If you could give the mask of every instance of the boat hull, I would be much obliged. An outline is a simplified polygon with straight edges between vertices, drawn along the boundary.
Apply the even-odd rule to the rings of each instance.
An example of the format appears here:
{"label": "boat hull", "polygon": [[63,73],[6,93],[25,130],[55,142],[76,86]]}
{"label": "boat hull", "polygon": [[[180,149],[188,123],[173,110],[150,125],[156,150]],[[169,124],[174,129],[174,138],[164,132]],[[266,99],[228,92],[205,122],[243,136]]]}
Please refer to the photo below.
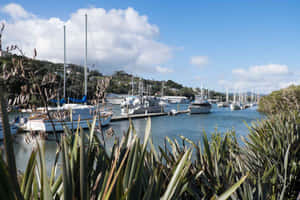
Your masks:
{"label": "boat hull", "polygon": [[[52,132],[54,131],[53,126],[54,124],[55,128],[55,131],[60,132],[64,131],[65,127],[66,127],[71,130],[77,129],[78,126],[84,129],[88,129],[88,120],[91,124],[93,120],[94,119],[87,119],[83,120],[79,120],[81,121],[76,120],[70,121],[53,121],[53,125],[50,120],[30,120],[20,128],[21,128],[26,131],[37,131],[48,132]],[[101,123],[101,126],[105,126],[109,125],[112,116],[108,116],[106,117],[102,117],[99,123],[99,120],[96,120],[96,126],[99,126]]]}
{"label": "boat hull", "polygon": [[217,104],[217,107],[229,107],[229,104],[225,102],[221,102]]}
{"label": "boat hull", "polygon": [[124,98],[106,98],[107,103],[109,103],[115,105],[120,105],[122,102]]}
{"label": "boat hull", "polygon": [[137,114],[154,113],[159,113],[164,111],[164,109],[160,106],[151,107],[147,107],[145,108],[141,106],[142,107],[128,109],[126,108],[122,108],[121,111],[122,114],[125,115],[130,114],[128,115]]}
{"label": "boat hull", "polygon": [[190,114],[206,114],[211,112],[211,106],[189,106]]}
{"label": "boat hull", "polygon": [[230,107],[231,110],[241,110],[241,106],[237,104],[231,104]]}

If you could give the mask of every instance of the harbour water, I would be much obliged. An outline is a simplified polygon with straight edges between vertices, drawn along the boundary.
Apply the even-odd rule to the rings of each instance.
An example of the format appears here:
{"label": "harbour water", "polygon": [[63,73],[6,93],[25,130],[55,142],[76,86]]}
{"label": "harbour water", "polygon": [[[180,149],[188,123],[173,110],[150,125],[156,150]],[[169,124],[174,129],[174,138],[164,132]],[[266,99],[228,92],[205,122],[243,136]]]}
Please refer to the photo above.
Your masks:
{"label": "harbour water", "polygon": [[[151,120],[152,124],[151,129],[151,135],[153,142],[156,146],[164,144],[164,138],[167,136],[172,139],[179,139],[180,134],[181,135],[188,138],[193,141],[197,142],[202,139],[203,131],[205,131],[209,137],[216,130],[221,133],[225,133],[226,131],[235,130],[240,142],[241,136],[246,137],[249,131],[246,125],[251,123],[264,117],[254,108],[245,109],[245,110],[232,111],[228,108],[218,108],[214,105],[211,113],[207,114],[197,115],[182,114],[174,116],[169,116],[153,117]],[[25,169],[28,159],[32,150],[35,146],[36,140],[27,138],[26,134],[16,136],[14,148],[15,146],[16,163],[18,168],[22,171]],[[129,123],[126,119],[125,121],[120,121],[112,122],[109,126],[104,129],[104,131],[112,127],[116,135],[106,138],[107,145],[111,145],[114,141],[114,137],[121,137],[124,132],[128,130]],[[56,142],[52,140],[53,141],[46,141],[45,145],[46,155],[46,160],[48,164],[48,168],[50,168],[54,160],[56,149]],[[147,119],[140,118],[133,120],[133,123],[138,135],[143,139]],[[113,110],[115,115],[119,115],[119,107],[114,105]],[[180,110],[187,109],[187,104],[181,104],[179,108]],[[178,108],[178,105],[172,105],[172,108]]]}

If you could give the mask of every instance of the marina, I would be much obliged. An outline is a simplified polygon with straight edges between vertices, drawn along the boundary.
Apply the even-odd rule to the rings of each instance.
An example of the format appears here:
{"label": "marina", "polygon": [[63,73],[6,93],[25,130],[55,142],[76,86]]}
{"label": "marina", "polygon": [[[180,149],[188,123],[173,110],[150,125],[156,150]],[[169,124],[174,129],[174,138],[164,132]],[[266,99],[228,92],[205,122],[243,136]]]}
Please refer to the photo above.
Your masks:
{"label": "marina", "polygon": [[[231,130],[235,131],[240,142],[242,137],[246,137],[249,131],[245,124],[250,124],[255,121],[264,118],[264,116],[257,112],[255,107],[244,110],[232,111],[228,108],[218,108],[216,104],[212,105],[211,113],[207,114],[190,115],[188,111],[188,104],[179,104],[181,114],[175,116],[171,116],[166,113],[152,113],[132,116],[132,121],[139,137],[143,138],[147,120],[150,115],[151,119],[151,130],[153,142],[156,146],[164,144],[165,137],[174,138],[179,139],[180,135],[190,138],[193,141],[199,141],[203,136],[204,130],[209,136],[217,131],[223,134]],[[115,134],[111,136],[105,134],[106,142],[108,146],[113,144],[115,138],[121,137],[124,132],[126,132],[129,126],[128,116],[124,116],[120,115],[120,108],[116,105],[112,105],[112,107],[114,114],[109,125],[103,128],[104,134],[108,129],[113,129]],[[35,145],[35,138],[27,139],[29,133],[24,132],[15,136],[15,143],[17,163],[18,167],[24,169],[23,163],[29,156],[30,149],[32,149]],[[49,169],[51,166],[51,162],[53,159],[53,153],[55,153],[56,145],[55,140],[46,140],[46,158],[49,162]],[[174,105],[169,109],[177,109],[179,105]],[[101,137],[101,133],[97,132],[98,137]]]}
{"label": "marina", "polygon": [[138,199],[184,200],[197,199],[247,200],[252,199],[300,199],[300,88],[299,71],[297,63],[297,43],[299,36],[298,20],[300,4],[292,1],[278,2],[227,2],[193,1],[189,2],[155,1],[130,1],[78,2],[74,1],[41,3],[21,0],[1,4],[0,11],[0,198],[9,200],[22,199],[68,200],[77,199],[133,200]]}

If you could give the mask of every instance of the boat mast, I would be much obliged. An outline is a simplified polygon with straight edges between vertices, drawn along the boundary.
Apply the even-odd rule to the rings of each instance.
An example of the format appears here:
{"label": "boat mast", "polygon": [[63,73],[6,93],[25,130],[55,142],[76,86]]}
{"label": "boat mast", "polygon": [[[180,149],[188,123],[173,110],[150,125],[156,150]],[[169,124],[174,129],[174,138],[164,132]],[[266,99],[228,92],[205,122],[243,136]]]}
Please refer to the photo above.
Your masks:
{"label": "boat mast", "polygon": [[131,86],[132,84],[132,97],[134,94],[134,76],[132,74]]}
{"label": "boat mast", "polygon": [[162,81],[162,86],[161,97],[165,96],[164,95],[164,81]]}
{"label": "boat mast", "polygon": [[233,99],[234,97],[233,101],[235,104],[236,100],[236,89],[234,92],[234,96]]}
{"label": "boat mast", "polygon": [[201,84],[201,94],[200,92],[201,97],[200,97],[202,101],[203,99],[203,84]]}
{"label": "boat mast", "polygon": [[66,98],[66,27],[64,24],[64,84],[63,93],[63,97]]}
{"label": "boat mast", "polygon": [[209,99],[209,89],[207,88],[206,100],[207,99]]}
{"label": "boat mast", "polygon": [[87,14],[85,14],[85,54],[84,69],[84,95],[87,96]]}
{"label": "boat mast", "polygon": [[228,104],[229,100],[228,88],[226,88],[226,101]]}

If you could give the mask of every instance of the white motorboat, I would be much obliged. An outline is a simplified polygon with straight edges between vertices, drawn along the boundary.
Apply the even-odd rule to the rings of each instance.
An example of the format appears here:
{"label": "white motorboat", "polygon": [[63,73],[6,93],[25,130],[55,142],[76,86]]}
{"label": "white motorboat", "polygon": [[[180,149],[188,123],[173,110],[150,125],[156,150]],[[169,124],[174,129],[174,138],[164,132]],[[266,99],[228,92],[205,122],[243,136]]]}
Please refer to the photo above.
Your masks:
{"label": "white motorboat", "polygon": [[175,109],[171,109],[169,113],[169,114],[174,115],[174,116],[178,114],[178,111]]}
{"label": "white motorboat", "polygon": [[218,104],[217,102],[217,107],[229,107],[229,103],[227,102],[219,102]]}
{"label": "white motorboat", "polygon": [[203,93],[201,89],[201,96],[197,96],[195,97],[195,101],[191,102],[188,108],[189,108],[190,114],[205,114],[210,113],[212,106],[208,101],[203,98]]}
{"label": "white motorboat", "polygon": [[205,114],[210,113],[212,105],[211,107],[211,105],[208,101],[204,100],[196,102],[194,102],[190,103],[189,107],[188,107],[190,111],[191,114]]}
{"label": "white motorboat", "polygon": [[241,104],[237,102],[233,102],[230,106],[230,108],[232,111],[235,110],[241,110],[242,109],[242,105]]}

